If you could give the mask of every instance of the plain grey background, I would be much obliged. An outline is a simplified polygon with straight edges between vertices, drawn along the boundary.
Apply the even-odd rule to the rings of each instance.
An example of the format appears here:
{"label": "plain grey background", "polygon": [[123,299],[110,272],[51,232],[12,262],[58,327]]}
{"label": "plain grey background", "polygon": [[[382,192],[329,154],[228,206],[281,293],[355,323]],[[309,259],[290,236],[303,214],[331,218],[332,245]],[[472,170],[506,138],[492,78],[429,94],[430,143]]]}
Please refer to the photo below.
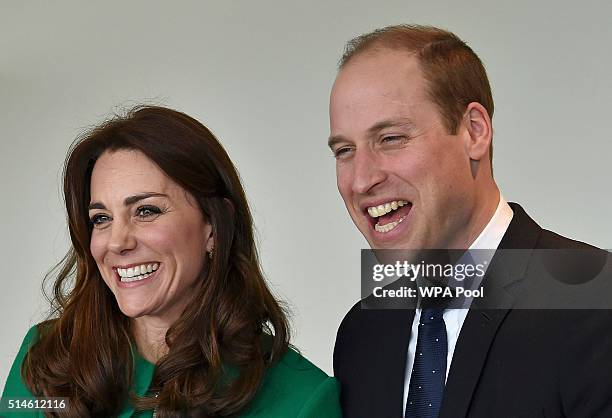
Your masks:
{"label": "plain grey background", "polygon": [[610,133],[612,7],[609,2],[457,1],[322,1],[294,2],[280,1],[156,2],[139,0],[126,2],[38,1],[3,1],[0,5],[0,222],[1,292],[0,386],[4,381],[26,329],[43,318],[47,308],[40,290],[43,274],[65,254],[68,243],[59,179],[67,148],[77,135],[111,114],[141,102],[166,105],[188,113],[208,125],[224,144],[240,172],[253,209],[265,272],[275,292],[292,305],[294,342],[308,358],[331,374],[333,342],[340,320],[359,295],[359,249],[367,245],[348,217],[335,185],[335,163],[325,143],[328,135],[328,95],[345,41],[380,26],[405,22],[437,25],[455,32],[472,46],[487,66],[495,97],[495,174],[505,198],[521,203],[544,227],[609,249],[612,245],[610,162],[612,139]]}

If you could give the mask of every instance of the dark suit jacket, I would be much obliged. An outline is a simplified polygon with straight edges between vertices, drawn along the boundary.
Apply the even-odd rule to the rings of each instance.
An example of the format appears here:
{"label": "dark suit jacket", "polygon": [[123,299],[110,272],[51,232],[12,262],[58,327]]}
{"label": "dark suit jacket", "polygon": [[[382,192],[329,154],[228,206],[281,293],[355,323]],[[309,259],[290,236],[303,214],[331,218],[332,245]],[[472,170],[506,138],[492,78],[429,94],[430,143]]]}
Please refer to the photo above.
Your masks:
{"label": "dark suit jacket", "polygon": [[[447,380],[440,416],[444,418],[479,417],[487,418],[508,417],[612,417],[612,310],[536,310],[504,308],[500,309],[470,309],[459,336]],[[341,401],[345,418],[371,418],[402,417],[402,403],[406,358],[414,310],[363,310],[358,302],[346,315],[339,328],[334,353],[334,371],[341,384]],[[585,244],[562,237],[537,225],[518,204],[510,204],[515,214],[500,244],[499,249],[523,249],[594,248]],[[512,272],[506,280],[519,282],[525,271],[528,259],[511,266]],[[490,267],[495,265],[496,255]]]}

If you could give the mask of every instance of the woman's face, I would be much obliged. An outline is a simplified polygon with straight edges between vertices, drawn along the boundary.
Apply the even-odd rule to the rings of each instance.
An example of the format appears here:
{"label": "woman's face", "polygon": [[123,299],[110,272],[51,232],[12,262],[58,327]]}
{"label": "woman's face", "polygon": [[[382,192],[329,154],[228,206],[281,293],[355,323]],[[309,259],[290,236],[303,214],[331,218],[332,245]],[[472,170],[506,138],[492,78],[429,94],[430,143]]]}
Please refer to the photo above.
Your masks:
{"label": "woman's face", "polygon": [[95,164],[91,179],[91,197],[89,217],[93,225],[90,247],[102,277],[115,296],[121,310],[127,317],[136,318],[148,315],[173,321],[180,315],[186,305],[205,262],[206,251],[213,247],[212,228],[205,220],[193,196],[168,177],[149,159],[139,151],[120,150],[102,154]]}

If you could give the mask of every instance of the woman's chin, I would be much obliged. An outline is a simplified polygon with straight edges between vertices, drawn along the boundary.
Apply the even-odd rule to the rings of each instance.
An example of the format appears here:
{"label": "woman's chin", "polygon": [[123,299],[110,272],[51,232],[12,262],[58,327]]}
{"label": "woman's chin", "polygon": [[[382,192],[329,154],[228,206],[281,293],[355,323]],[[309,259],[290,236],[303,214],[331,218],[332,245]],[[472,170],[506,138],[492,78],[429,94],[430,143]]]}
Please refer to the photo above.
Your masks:
{"label": "woman's chin", "polygon": [[124,315],[130,318],[137,318],[146,315],[148,311],[147,306],[144,302],[140,303],[135,301],[126,301],[122,302],[118,301],[119,308]]}

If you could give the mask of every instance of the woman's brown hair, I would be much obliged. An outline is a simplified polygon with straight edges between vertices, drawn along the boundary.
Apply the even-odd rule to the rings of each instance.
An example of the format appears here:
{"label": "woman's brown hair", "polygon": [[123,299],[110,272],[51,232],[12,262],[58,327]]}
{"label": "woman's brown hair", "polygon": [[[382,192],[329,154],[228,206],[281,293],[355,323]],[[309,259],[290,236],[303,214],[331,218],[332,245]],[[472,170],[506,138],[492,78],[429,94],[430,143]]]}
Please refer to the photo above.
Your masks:
{"label": "woman's brown hair", "polygon": [[[252,219],[237,171],[222,146],[207,128],[186,114],[162,107],[141,106],[132,110],[124,117],[116,117],[102,124],[72,145],[64,166],[63,185],[72,248],[57,267],[51,300],[53,308],[51,318],[38,326],[39,338],[29,351],[22,366],[24,379],[31,392],[38,396],[70,398],[69,409],[56,415],[70,417],[118,415],[128,398],[140,409],[157,409],[157,417],[175,416],[184,414],[207,417],[233,416],[245,409],[260,387],[266,368],[284,353],[288,346],[289,333],[286,316],[266,285],[261,271],[253,235]],[[195,294],[181,317],[167,330],[166,339],[169,351],[156,365],[151,389],[159,391],[158,397],[149,396],[140,398],[131,393],[134,344],[130,330],[130,321],[119,309],[112,293],[103,281],[89,248],[92,229],[88,216],[91,172],[96,161],[104,152],[137,149],[157,164],[166,175],[195,197],[207,221],[212,224],[215,243],[214,257],[205,266]]]}

